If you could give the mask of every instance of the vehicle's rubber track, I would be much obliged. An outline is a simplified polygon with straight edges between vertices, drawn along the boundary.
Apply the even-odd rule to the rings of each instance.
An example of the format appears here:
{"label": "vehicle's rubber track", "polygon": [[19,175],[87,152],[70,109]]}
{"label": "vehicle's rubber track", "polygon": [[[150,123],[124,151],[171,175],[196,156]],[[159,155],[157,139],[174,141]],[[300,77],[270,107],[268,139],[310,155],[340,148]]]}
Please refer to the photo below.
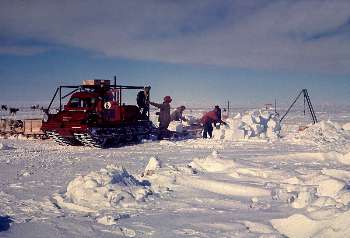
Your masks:
{"label": "vehicle's rubber track", "polygon": [[75,138],[83,145],[88,147],[92,147],[103,148],[106,146],[106,139],[102,139],[97,137],[97,138],[92,137],[89,133],[74,133]]}
{"label": "vehicle's rubber track", "polygon": [[83,145],[80,142],[73,137],[63,137],[58,133],[54,131],[46,131],[46,135],[60,145],[66,146],[79,145]]}
{"label": "vehicle's rubber track", "polygon": [[148,122],[139,122],[133,125],[122,125],[116,128],[103,128],[95,127],[89,128],[87,132],[83,133],[74,133],[75,139],[85,146],[101,148],[119,146],[130,144],[139,143],[143,139],[147,139],[150,135],[150,134],[154,132],[154,127],[152,123]]}

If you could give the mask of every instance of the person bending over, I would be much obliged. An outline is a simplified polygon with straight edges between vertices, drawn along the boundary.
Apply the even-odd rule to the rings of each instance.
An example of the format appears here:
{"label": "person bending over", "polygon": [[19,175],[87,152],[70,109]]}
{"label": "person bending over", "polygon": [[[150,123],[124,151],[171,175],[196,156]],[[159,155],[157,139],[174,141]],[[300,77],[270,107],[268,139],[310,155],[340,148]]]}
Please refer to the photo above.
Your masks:
{"label": "person bending over", "polygon": [[209,134],[210,139],[211,138],[212,138],[213,127],[212,124],[215,123],[221,123],[225,125],[228,125],[220,119],[218,117],[218,110],[216,106],[213,110],[208,112],[204,114],[200,121],[203,125],[203,138],[207,138]]}
{"label": "person bending over", "polygon": [[187,121],[187,119],[182,115],[184,111],[186,108],[185,106],[181,106],[177,108],[175,108],[177,109],[173,111],[170,116],[171,116],[171,121]]}

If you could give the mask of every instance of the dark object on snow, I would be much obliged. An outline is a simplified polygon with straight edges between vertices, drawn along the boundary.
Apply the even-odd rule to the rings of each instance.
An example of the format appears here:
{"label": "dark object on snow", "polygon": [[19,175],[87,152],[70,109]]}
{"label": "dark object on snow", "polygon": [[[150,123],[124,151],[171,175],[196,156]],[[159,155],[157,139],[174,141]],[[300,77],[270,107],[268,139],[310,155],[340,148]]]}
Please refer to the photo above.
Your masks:
{"label": "dark object on snow", "polygon": [[1,110],[3,111],[7,111],[8,109],[7,105],[1,105]]}
{"label": "dark object on snow", "polygon": [[149,101],[150,91],[151,87],[149,86],[145,86],[143,91],[140,91],[138,92],[136,101],[141,113],[141,118],[143,119],[147,119],[149,114]]}
{"label": "dark object on snow", "polygon": [[13,221],[9,216],[0,216],[0,232],[2,232],[8,230],[10,227],[10,223],[14,222]]}
{"label": "dark object on snow", "polygon": [[215,107],[217,116],[217,120],[218,121],[214,122],[215,126],[218,126],[215,124],[219,123],[220,126],[220,122],[222,118],[221,109],[217,104]]}
{"label": "dark object on snow", "polygon": [[203,133],[203,138],[205,138],[205,140],[208,136],[209,134],[209,138],[212,138],[213,127],[211,122],[209,121],[204,124]]}
{"label": "dark object on snow", "polygon": [[10,115],[16,115],[16,112],[20,111],[19,110],[19,108],[10,108],[9,111],[10,111]]}
{"label": "dark object on snow", "polygon": [[308,106],[311,116],[313,124],[317,123],[318,122],[309,96],[308,93],[307,89],[302,89],[302,90],[295,99],[284,115],[281,117],[280,122],[286,117],[289,112],[301,95],[303,94],[304,100],[304,116],[305,114],[305,106],[307,101]]}

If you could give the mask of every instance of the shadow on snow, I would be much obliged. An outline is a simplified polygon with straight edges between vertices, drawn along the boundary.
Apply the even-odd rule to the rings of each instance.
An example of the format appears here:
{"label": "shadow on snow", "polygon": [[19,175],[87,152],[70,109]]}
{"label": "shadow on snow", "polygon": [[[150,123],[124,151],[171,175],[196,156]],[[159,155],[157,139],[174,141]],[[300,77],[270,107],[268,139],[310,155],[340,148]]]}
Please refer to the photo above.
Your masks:
{"label": "shadow on snow", "polygon": [[14,222],[13,221],[9,216],[0,216],[0,232],[8,230],[10,227],[10,223]]}

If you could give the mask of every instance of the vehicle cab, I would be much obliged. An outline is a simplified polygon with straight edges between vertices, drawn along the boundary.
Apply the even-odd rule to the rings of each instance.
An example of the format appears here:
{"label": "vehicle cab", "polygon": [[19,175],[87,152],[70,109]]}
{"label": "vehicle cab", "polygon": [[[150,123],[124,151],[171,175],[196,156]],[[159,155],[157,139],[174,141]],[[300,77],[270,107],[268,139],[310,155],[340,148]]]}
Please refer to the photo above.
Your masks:
{"label": "vehicle cab", "polygon": [[67,111],[88,111],[95,110],[97,106],[99,100],[98,94],[89,92],[75,92],[71,97],[68,103],[64,106],[64,110]]}

